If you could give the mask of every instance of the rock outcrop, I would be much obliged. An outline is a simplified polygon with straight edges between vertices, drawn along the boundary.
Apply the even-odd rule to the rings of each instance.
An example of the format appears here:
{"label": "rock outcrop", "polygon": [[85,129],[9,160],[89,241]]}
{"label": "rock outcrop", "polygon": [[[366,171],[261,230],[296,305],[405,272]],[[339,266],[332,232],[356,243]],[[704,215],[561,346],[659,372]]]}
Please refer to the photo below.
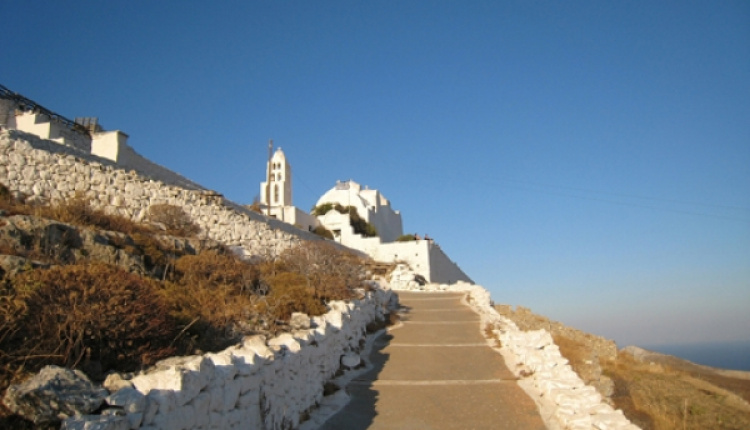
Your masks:
{"label": "rock outcrop", "polygon": [[101,406],[108,394],[107,390],[95,385],[80,371],[67,369],[55,366],[46,366],[39,373],[23,383],[9,386],[2,401],[11,411],[37,424],[49,424],[59,422],[71,416],[89,414]]}

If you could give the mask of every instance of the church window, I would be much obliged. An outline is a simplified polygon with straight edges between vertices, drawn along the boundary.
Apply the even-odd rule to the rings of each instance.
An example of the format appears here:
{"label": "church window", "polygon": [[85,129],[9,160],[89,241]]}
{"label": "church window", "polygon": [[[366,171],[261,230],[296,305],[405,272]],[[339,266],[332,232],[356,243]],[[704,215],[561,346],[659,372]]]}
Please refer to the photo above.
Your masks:
{"label": "church window", "polygon": [[277,175],[277,180],[280,181],[282,180],[282,177],[280,173]]}
{"label": "church window", "polygon": [[279,201],[279,187],[280,186],[276,185],[274,187],[274,199],[275,203],[278,203]]}

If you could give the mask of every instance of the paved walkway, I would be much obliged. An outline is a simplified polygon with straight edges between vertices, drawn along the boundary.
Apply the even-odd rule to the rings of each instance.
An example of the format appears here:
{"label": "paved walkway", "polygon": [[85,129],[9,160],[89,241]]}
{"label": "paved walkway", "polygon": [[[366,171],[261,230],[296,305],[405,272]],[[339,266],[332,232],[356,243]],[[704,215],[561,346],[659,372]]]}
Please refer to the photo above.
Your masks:
{"label": "paved walkway", "polygon": [[407,311],[402,318],[403,326],[395,329],[376,340],[370,360],[375,368],[353,380],[347,388],[351,402],[323,425],[322,430],[400,429],[546,429],[535,405],[516,383],[513,375],[507,368],[501,355],[488,346],[480,330],[478,315],[461,303],[462,293],[415,293],[399,292],[400,301]]}

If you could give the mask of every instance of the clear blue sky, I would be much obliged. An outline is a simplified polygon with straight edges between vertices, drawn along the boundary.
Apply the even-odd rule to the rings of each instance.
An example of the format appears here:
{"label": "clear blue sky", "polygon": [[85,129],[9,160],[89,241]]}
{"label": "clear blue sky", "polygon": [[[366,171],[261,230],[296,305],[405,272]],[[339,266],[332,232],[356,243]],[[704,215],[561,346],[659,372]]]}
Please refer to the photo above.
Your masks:
{"label": "clear blue sky", "polygon": [[338,180],[352,179],[381,191],[403,215],[405,231],[431,235],[474,280],[491,291],[495,302],[526,306],[549,317],[613,339],[621,345],[750,339],[750,1],[514,1],[346,1],[304,1],[170,2],[120,1],[98,2],[6,1],[1,5],[4,38],[0,52],[0,83],[66,116],[98,116],[105,129],[123,129],[138,152],[238,202],[249,204],[258,193],[269,138],[284,149],[294,169],[294,204],[306,210]]}

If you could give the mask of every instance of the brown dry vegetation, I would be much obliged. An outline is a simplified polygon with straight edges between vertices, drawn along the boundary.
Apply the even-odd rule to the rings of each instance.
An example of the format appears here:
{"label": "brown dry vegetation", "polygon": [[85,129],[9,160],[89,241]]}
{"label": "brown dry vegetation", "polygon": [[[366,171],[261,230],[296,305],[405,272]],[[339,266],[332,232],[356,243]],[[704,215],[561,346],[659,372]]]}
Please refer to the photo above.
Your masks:
{"label": "brown dry vegetation", "polygon": [[[94,209],[82,198],[52,206],[31,206],[14,197],[0,183],[0,223],[6,223],[2,217],[21,214],[52,218],[67,223],[61,227],[76,232],[76,227],[99,230],[106,245],[143,260],[147,270],[134,273],[131,268],[78,257],[75,261],[57,258],[71,253],[70,249],[79,245],[62,240],[53,244],[59,252],[54,253],[33,244],[3,243],[0,254],[22,257],[28,262],[19,274],[12,276],[0,269],[0,396],[10,383],[20,381],[50,363],[81,369],[96,381],[110,371],[134,371],[170,355],[220,350],[249,334],[261,332],[272,333],[284,329],[292,312],[305,312],[312,316],[325,313],[327,301],[350,299],[361,286],[364,275],[363,260],[324,242],[306,242],[274,259],[249,263],[219,245],[194,255],[187,249],[176,250],[154,235],[154,228]],[[180,209],[161,207],[151,213],[172,233],[194,234],[196,230]],[[0,410],[0,427],[21,425],[17,417],[10,418]],[[42,266],[34,262],[41,257],[46,262]]]}
{"label": "brown dry vegetation", "polygon": [[735,392],[723,388],[705,379],[706,375],[714,372],[697,372],[684,370],[668,365],[645,363],[639,362],[627,353],[620,353],[615,361],[602,362],[604,370],[615,382],[615,394],[612,399],[617,407],[623,410],[630,419],[645,430],[652,429],[750,429],[750,406]]}
{"label": "brown dry vegetation", "polygon": [[[626,352],[619,352],[615,357],[598,359],[603,374],[614,381],[614,392],[610,399],[615,407],[622,410],[629,419],[644,430],[703,429],[750,429],[750,380],[725,376],[715,369],[697,365],[674,357],[659,355],[645,362],[639,361]],[[580,340],[592,335],[582,336],[577,330],[568,328],[564,330],[555,330],[553,337],[563,356],[568,359],[572,368],[580,375],[590,369],[591,347]],[[542,316],[532,315],[540,323],[526,329],[547,328],[551,323]],[[519,315],[507,311],[507,307],[497,307],[502,314],[512,319]],[[529,324],[528,316],[522,323]]]}

